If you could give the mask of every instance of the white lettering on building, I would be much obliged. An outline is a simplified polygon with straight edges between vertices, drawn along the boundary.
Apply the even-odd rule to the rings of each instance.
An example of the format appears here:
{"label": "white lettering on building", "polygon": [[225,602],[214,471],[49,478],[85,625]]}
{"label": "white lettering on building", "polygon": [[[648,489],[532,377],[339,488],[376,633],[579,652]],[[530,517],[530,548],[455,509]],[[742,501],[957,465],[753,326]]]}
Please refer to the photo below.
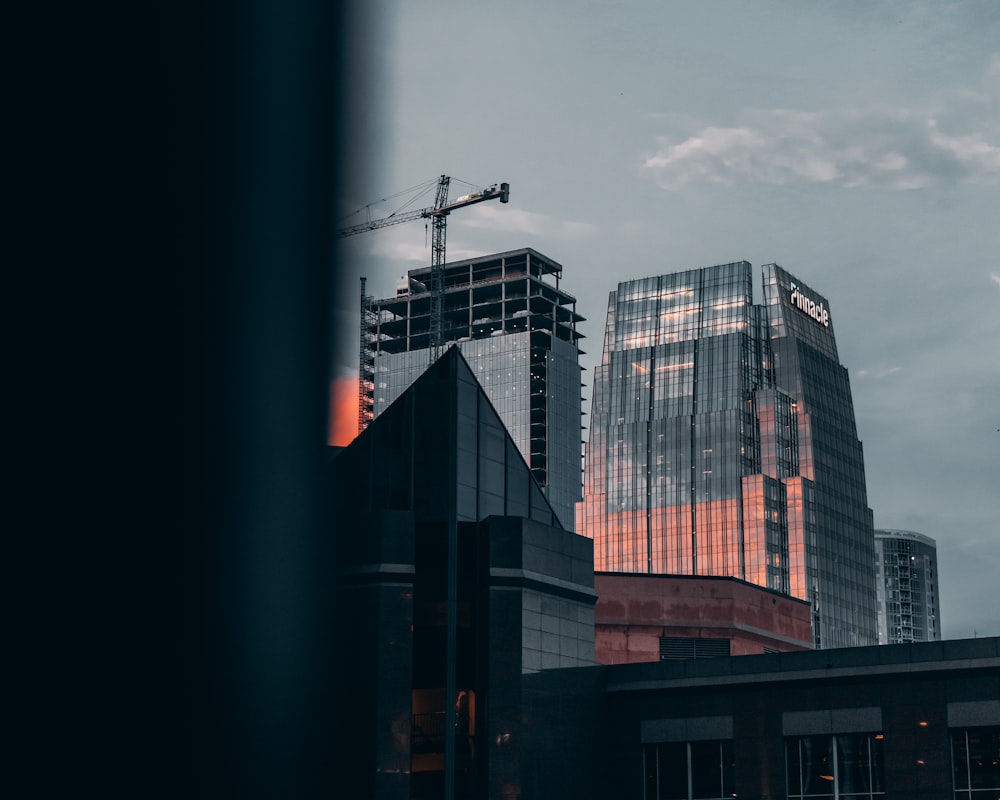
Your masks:
{"label": "white lettering on building", "polygon": [[817,303],[809,298],[799,290],[796,284],[792,283],[790,287],[791,288],[790,301],[791,305],[797,308],[816,321],[826,327],[829,327],[829,313],[822,303]]}

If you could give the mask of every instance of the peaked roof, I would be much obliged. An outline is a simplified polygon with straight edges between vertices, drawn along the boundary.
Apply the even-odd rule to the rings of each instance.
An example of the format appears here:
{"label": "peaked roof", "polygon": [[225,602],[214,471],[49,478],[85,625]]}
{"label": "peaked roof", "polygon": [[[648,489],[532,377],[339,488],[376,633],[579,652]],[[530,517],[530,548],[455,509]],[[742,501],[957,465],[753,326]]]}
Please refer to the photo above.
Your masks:
{"label": "peaked roof", "polygon": [[347,447],[331,453],[335,489],[341,504],[354,507],[359,511],[411,511],[420,516],[440,519],[455,513],[459,521],[478,521],[492,515],[525,517],[559,528],[563,528],[521,454],[458,347],[452,346],[433,364]]}

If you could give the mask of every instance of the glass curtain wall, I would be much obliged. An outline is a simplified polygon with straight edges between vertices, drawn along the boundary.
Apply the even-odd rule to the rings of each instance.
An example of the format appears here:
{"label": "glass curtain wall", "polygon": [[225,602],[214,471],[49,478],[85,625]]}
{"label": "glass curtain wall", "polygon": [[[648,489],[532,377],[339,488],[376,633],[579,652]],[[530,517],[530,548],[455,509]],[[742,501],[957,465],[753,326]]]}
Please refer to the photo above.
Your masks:
{"label": "glass curtain wall", "polygon": [[752,304],[752,265],[744,261],[620,283],[609,297],[602,360],[594,373],[590,436],[585,448],[584,499],[577,508],[577,530],[595,540],[595,568],[604,571],[732,576],[813,602],[816,645],[830,647],[875,644],[873,525],[866,497],[861,447],[857,439],[846,369],[838,363],[827,301],[774,265],[764,267],[764,305]]}
{"label": "glass curtain wall", "polygon": [[868,506],[862,445],[858,438],[848,372],[839,362],[832,315],[827,299],[776,264],[763,266],[764,307],[771,331],[769,339],[774,384],[788,393],[796,406],[798,431],[798,476],[808,483],[807,491],[812,497],[798,531],[790,525],[790,541],[803,544],[801,585],[792,591],[813,603],[815,645],[822,648],[851,647],[878,643],[875,580],[875,552],[873,514]]}

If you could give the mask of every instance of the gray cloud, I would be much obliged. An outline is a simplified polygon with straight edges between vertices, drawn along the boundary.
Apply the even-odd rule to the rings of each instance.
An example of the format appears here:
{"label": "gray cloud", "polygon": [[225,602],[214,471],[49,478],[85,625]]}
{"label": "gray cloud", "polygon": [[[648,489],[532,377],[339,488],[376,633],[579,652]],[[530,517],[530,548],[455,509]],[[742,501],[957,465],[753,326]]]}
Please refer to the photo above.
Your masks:
{"label": "gray cloud", "polygon": [[937,184],[991,179],[1000,174],[1000,147],[991,144],[981,133],[954,134],[944,131],[936,118],[904,110],[878,110],[864,111],[803,112],[784,110],[750,112],[748,124],[738,127],[709,127],[679,142],[661,137],[657,151],[645,158],[643,165],[665,189],[678,189],[699,180],[724,183],[749,181],[780,185],[794,182],[823,183],[849,188],[872,186],[896,190],[918,189]]}
{"label": "gray cloud", "polygon": [[744,110],[736,126],[705,125],[698,133],[682,137],[660,137],[654,151],[644,157],[642,167],[664,188],[675,190],[699,181],[722,183],[753,182],[776,185],[795,183],[827,184],[846,188],[877,187],[895,190],[917,189],[940,184],[991,181],[1000,175],[1000,129],[995,113],[1000,103],[1000,55],[994,54],[988,62],[979,91],[960,90],[954,93],[952,109],[932,111],[901,108],[838,109],[812,112],[783,109]]}
{"label": "gray cloud", "polygon": [[463,220],[468,227],[532,235],[544,235],[557,238],[584,238],[596,234],[600,228],[591,223],[560,219],[548,215],[515,208],[506,208],[498,210],[495,206],[478,206],[471,209]]}

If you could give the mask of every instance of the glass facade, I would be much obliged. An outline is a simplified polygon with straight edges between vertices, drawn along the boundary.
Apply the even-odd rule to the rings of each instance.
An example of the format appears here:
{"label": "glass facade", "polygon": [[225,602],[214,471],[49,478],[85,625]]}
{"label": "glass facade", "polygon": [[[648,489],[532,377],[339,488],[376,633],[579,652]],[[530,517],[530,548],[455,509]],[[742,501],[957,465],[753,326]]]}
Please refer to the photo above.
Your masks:
{"label": "glass facade", "polygon": [[645,776],[644,797],[648,800],[729,800],[734,794],[734,749],[732,740],[722,741],[671,742],[644,746],[643,754]]}
{"label": "glass facade", "polygon": [[620,283],[609,299],[602,362],[595,369],[590,434],[585,451],[584,499],[577,507],[577,530],[595,540],[595,568],[601,571],[732,576],[812,602],[815,642],[818,647],[856,646],[876,643],[873,530],[846,369],[839,364],[827,301],[774,264],[763,267],[764,304],[753,304],[751,264],[739,262]]}
{"label": "glass facade", "polygon": [[890,644],[941,639],[936,542],[931,538],[913,531],[893,530],[875,530],[878,625],[879,644]]}
{"label": "glass facade", "polygon": [[1000,727],[979,727],[952,731],[952,759],[954,775],[954,800],[1000,800]]}
{"label": "glass facade", "polygon": [[[562,266],[528,248],[446,265],[442,328],[445,342],[456,343],[506,427],[564,527],[573,530],[575,505],[580,499],[581,388],[577,324],[584,319],[575,312],[575,298],[559,289]],[[378,416],[427,369],[430,357],[429,340],[430,321],[429,268],[413,270],[402,281],[396,296],[375,302],[364,336],[368,339],[362,350],[362,381],[371,386],[371,417]]]}
{"label": "glass facade", "polygon": [[788,800],[804,800],[808,798],[829,798],[833,800],[880,800],[885,797],[883,745],[884,737],[881,733],[853,733],[832,735],[827,734],[789,738],[786,742]]}

